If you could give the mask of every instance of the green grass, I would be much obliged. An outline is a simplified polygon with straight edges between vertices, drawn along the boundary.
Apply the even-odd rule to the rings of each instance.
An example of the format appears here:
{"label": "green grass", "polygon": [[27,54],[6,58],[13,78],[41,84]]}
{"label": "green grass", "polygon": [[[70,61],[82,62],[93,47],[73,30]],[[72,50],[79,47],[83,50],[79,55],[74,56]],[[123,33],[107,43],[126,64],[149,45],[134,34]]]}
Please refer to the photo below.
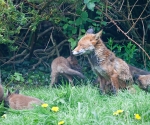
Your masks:
{"label": "green grass", "polygon": [[[90,85],[80,85],[73,87],[69,85],[64,85],[57,88],[49,88],[43,87],[37,88],[33,88],[21,90],[22,94],[33,96],[39,98],[50,105],[46,108],[43,108],[40,106],[35,107],[33,110],[26,110],[18,111],[10,109],[6,110],[5,113],[8,116],[5,118],[0,117],[0,125],[57,125],[59,121],[63,120],[65,123],[65,125],[150,125],[150,94],[145,92],[141,90],[136,87],[137,90],[135,94],[128,91],[120,92],[116,96],[100,95],[97,88]],[[114,112],[120,109],[125,111],[117,116],[113,115]],[[51,109],[54,106],[59,106],[59,112],[52,112]],[[136,112],[141,116],[141,120],[137,120],[133,117]]]}

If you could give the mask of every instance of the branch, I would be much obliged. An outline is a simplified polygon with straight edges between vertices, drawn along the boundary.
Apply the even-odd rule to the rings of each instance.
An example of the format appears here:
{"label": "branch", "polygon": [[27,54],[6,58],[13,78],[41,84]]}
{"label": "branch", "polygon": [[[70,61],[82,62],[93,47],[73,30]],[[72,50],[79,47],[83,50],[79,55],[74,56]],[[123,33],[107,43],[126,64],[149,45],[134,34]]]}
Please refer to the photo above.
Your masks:
{"label": "branch", "polygon": [[133,23],[132,27],[125,33],[127,34],[131,31],[129,30],[133,30],[132,29],[138,21],[146,9],[147,5],[148,7],[149,2],[147,2],[146,6],[144,8],[139,17],[135,22],[136,23]]}
{"label": "branch", "polygon": [[[125,36],[139,47],[147,56],[150,61],[150,56],[149,56],[147,52],[146,54],[146,51],[137,43],[127,35],[128,34],[124,32],[116,23],[109,15],[103,12],[104,15],[116,26],[118,30],[122,32]],[[96,9],[100,10],[98,6],[96,6]]]}

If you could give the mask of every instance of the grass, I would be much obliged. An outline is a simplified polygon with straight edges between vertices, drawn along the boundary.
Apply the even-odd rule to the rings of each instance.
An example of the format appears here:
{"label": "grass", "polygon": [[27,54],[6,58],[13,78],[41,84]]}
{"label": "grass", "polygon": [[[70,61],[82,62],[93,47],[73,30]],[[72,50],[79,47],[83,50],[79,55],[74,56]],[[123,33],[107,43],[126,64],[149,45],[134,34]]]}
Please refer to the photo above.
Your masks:
{"label": "grass", "polygon": [[[116,96],[100,95],[98,89],[89,84],[87,85],[79,85],[72,87],[69,85],[63,85],[56,88],[41,87],[39,88],[30,88],[22,90],[21,91],[22,94],[33,96],[38,98],[42,100],[49,105],[46,109],[40,106],[35,107],[33,110],[26,110],[18,111],[9,109],[5,110],[6,118],[0,118],[0,124],[3,125],[57,125],[59,121],[63,120],[65,122],[64,125],[150,125],[150,94],[145,92],[141,90],[136,87],[136,94],[128,91],[120,92]],[[54,106],[59,107],[59,112],[54,112],[50,109]],[[119,109],[124,111],[116,116],[112,114]],[[141,116],[141,120],[134,119],[134,114],[138,114]]]}

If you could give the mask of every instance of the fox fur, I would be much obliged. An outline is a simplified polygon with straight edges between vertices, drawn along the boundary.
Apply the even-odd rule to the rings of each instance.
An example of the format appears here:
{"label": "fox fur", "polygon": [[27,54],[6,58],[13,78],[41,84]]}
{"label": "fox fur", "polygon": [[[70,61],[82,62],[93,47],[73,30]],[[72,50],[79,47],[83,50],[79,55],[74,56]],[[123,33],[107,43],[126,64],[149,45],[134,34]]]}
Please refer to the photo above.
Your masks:
{"label": "fox fur", "polygon": [[[142,89],[147,90],[148,88],[148,82],[147,84],[144,82],[147,82],[147,77],[149,76],[150,79],[150,72],[142,70],[142,69],[132,66],[128,64],[129,68],[133,78],[134,82],[134,83],[138,83],[138,86]],[[112,88],[111,83],[112,82],[108,81],[100,80],[105,83],[105,87],[106,93],[108,93],[112,92]],[[99,83],[101,81],[97,78],[93,81],[95,85]],[[143,77],[143,78],[141,81],[140,78],[142,75]],[[143,79],[146,78],[145,80]]]}
{"label": "fox fur", "polygon": [[134,78],[139,87],[140,88],[146,91],[150,91],[150,74],[148,75],[138,75],[136,74],[135,73]]}
{"label": "fox fur", "polygon": [[66,77],[72,85],[72,86],[74,85],[73,82],[72,76],[76,76],[75,75],[83,79],[85,78],[83,74],[79,71],[81,71],[81,67],[79,65],[77,60],[75,56],[72,55],[67,58],[65,58],[61,56],[54,59],[51,64],[51,80],[50,87],[51,87],[57,82],[59,74],[60,75],[62,75]]}
{"label": "fox fur", "polygon": [[40,99],[29,96],[24,95],[20,94],[19,95],[19,90],[15,91],[14,93],[12,93],[9,91],[8,90],[7,95],[4,99],[4,105],[7,107],[9,107],[16,110],[28,109],[32,109],[34,106],[35,105],[39,105],[43,103]]}
{"label": "fox fur", "polygon": [[146,75],[150,74],[150,72],[148,71],[143,70],[134,66],[132,66],[128,64],[130,71],[132,75],[133,78],[135,74],[142,75]]}
{"label": "fox fur", "polygon": [[113,88],[113,92],[115,93],[119,90],[118,89],[126,88],[133,85],[133,80],[129,67],[126,62],[119,58],[115,56],[115,54],[106,47],[103,42],[101,38],[100,38],[102,34],[102,30],[96,34],[85,34],[79,41],[77,46],[73,51],[73,55],[77,56],[79,55],[83,55],[87,54],[92,65],[94,71],[97,75],[100,80],[101,81],[105,81],[105,82],[100,82],[100,87],[102,91],[102,93],[105,93],[105,85],[106,81],[109,82],[110,82]]}

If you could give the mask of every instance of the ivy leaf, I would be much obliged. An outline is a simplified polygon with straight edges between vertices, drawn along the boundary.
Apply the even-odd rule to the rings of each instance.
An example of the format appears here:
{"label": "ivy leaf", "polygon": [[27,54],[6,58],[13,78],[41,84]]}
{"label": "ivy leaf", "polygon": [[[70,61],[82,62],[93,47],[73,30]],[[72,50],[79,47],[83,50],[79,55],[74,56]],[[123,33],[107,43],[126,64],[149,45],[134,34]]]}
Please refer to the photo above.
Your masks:
{"label": "ivy leaf", "polygon": [[90,2],[88,3],[87,4],[87,8],[91,10],[92,11],[94,11],[95,3]]}

